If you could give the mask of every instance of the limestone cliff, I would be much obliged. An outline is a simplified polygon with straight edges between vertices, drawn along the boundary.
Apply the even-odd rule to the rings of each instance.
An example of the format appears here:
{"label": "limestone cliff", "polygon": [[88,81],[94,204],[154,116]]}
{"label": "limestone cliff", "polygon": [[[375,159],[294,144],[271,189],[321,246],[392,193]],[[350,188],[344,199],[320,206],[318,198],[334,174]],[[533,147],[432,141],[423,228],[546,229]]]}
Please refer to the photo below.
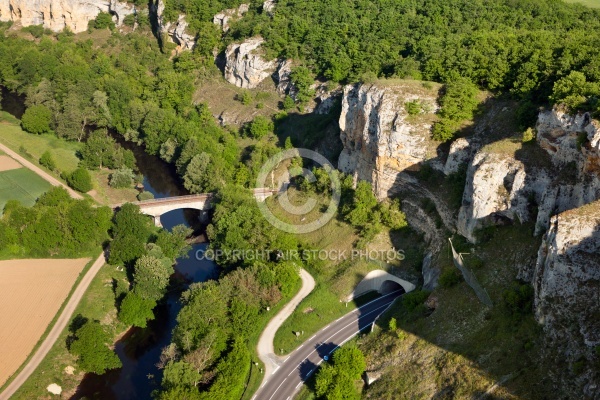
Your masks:
{"label": "limestone cliff", "polygon": [[223,32],[229,31],[230,25],[229,27],[230,22],[234,21],[242,17],[249,9],[249,4],[242,4],[237,8],[224,10],[213,17],[213,23],[219,27]]}
{"label": "limestone cliff", "polygon": [[0,21],[11,21],[20,22],[22,26],[41,25],[54,31],[62,31],[65,27],[76,33],[84,31],[88,28],[89,21],[95,19],[100,12],[111,13],[116,24],[120,25],[127,15],[136,13],[135,6],[114,0],[41,0],[37,1],[25,0],[0,0]]}
{"label": "limestone cliff", "polygon": [[558,387],[565,388],[578,398],[600,398],[600,377],[598,369],[587,367],[599,363],[600,355],[595,351],[600,341],[600,202],[595,202],[585,206],[559,214],[553,217],[540,249],[532,281],[535,292],[535,317],[543,327],[548,347],[558,353],[556,362],[567,362],[572,366],[578,362],[584,367],[580,372],[566,373],[563,370],[552,379]]}
{"label": "limestone cliff", "polygon": [[[570,116],[556,109],[540,113],[536,127],[537,143],[521,146],[516,138],[481,148],[469,164],[462,206],[459,213],[458,231],[471,241],[475,241],[475,231],[487,225],[516,221],[525,222],[531,219],[536,221],[535,234],[542,234],[548,229],[552,215],[588,204],[600,198],[600,123],[591,119],[589,114]],[[532,157],[529,153],[535,153],[537,145],[545,150],[549,162],[544,162],[539,155]],[[532,214],[531,208],[536,208],[538,213]]]}
{"label": "limestone cliff", "polygon": [[260,48],[265,39],[259,37],[255,37],[246,40],[241,43],[234,43],[229,45],[225,52],[226,61],[224,71],[224,76],[227,81],[241,88],[255,88],[265,79],[273,74],[275,70],[277,62],[274,60],[268,61],[263,58],[263,54]]}
{"label": "limestone cliff", "polygon": [[[345,86],[342,98],[342,110],[339,123],[343,150],[339,158],[338,167],[341,171],[351,174],[357,179],[371,182],[378,198],[383,198],[389,195],[397,181],[400,173],[406,170],[418,170],[421,163],[435,154],[435,146],[430,140],[430,132],[434,113],[437,108],[437,100],[438,88],[426,89],[415,81],[397,81],[374,84],[359,84]],[[409,115],[405,107],[406,102],[419,101],[425,111],[418,115]]]}
{"label": "limestone cliff", "polygon": [[157,0],[153,7],[153,9],[157,19],[157,32],[161,39],[174,43],[178,46],[177,51],[190,50],[195,46],[196,40],[195,36],[189,34],[185,31],[188,25],[185,19],[185,15],[181,14],[178,16],[178,20],[174,22],[166,21],[164,17],[164,12],[165,6],[163,0]]}

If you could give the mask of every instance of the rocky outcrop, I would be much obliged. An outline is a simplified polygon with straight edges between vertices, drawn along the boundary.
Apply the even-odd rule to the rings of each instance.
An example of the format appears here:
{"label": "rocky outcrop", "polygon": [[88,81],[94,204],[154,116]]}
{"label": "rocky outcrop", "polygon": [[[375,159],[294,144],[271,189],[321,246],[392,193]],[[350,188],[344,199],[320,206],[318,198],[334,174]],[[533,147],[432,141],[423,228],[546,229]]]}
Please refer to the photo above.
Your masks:
{"label": "rocky outcrop", "polygon": [[188,50],[193,49],[196,43],[196,37],[185,32],[188,25],[185,19],[185,15],[181,14],[176,22],[169,22],[164,19],[164,12],[165,6],[163,0],[157,0],[154,6],[154,12],[156,12],[158,33],[163,41],[174,43],[178,46],[177,51]]}
{"label": "rocky outcrop", "polygon": [[277,69],[273,75],[273,78],[277,86],[277,91],[280,95],[284,95],[288,94],[294,98],[297,91],[291,80],[291,76],[293,61],[288,59],[284,59],[279,61]]}
{"label": "rocky outcrop", "polygon": [[[520,222],[535,220],[535,235],[542,234],[548,229],[552,215],[582,206],[600,198],[600,123],[591,119],[587,114],[575,116],[568,115],[557,109],[540,113],[537,125],[537,144],[548,153],[549,163],[542,162],[534,157],[522,156],[520,160],[515,159],[519,145],[507,142],[503,145],[513,146],[515,151],[511,154],[501,151],[495,154],[493,145],[485,147],[478,152],[469,165],[462,206],[459,213],[458,228],[459,232],[471,241],[475,241],[474,232],[479,228],[492,224],[511,223],[516,220]],[[520,150],[524,153],[534,151],[533,145]],[[447,163],[448,169],[457,163],[449,163],[452,158],[452,148]],[[469,146],[457,146],[456,155]],[[536,206],[538,214],[532,215],[532,206]]]}
{"label": "rocky outcrop", "polygon": [[447,159],[443,171],[445,175],[447,175],[458,172],[460,168],[471,160],[479,146],[474,139],[468,138],[458,138],[451,144]]}
{"label": "rocky outcrop", "polygon": [[[543,327],[548,347],[558,352],[556,361],[567,362],[572,365],[577,362],[583,365],[597,364],[599,356],[595,351],[600,344],[600,244],[600,202],[594,202],[579,208],[565,212],[552,217],[550,228],[544,237],[539,253],[532,281],[535,292],[535,317]],[[572,374],[562,372],[552,381],[557,382],[557,387],[568,388],[565,392],[571,393],[577,398],[600,398],[600,375],[598,369],[585,367],[579,372]]]}
{"label": "rocky outcrop", "polygon": [[397,180],[399,174],[406,170],[418,170],[421,164],[434,150],[430,140],[431,118],[410,118],[405,108],[405,102],[417,100],[428,104],[427,108],[431,114],[437,109],[437,91],[423,91],[408,82],[393,84],[359,84],[345,86],[342,101],[342,109],[339,123],[343,148],[338,161],[338,168],[345,173],[351,174],[357,179],[371,182],[378,198],[387,197]]}
{"label": "rocky outcrop", "polygon": [[116,24],[120,26],[125,16],[136,13],[134,5],[119,2],[115,0],[45,0],[41,1],[19,0],[0,0],[0,21],[19,21],[23,26],[40,25],[57,32],[67,28],[76,33],[84,31],[88,28],[88,23],[95,18],[100,12],[111,13]]}
{"label": "rocky outcrop", "polygon": [[229,24],[234,21],[240,18],[249,11],[249,4],[242,4],[237,8],[224,10],[213,17],[213,23],[218,26],[224,32],[228,32],[230,28]]}
{"label": "rocky outcrop", "polygon": [[266,14],[272,15],[274,12],[276,5],[276,1],[274,0],[265,0],[262,7],[263,12],[268,13]]}
{"label": "rocky outcrop", "polygon": [[224,76],[227,81],[241,88],[254,88],[274,72],[276,65],[276,61],[267,61],[263,59],[260,47],[264,41],[262,37],[253,37],[241,43],[234,43],[229,45],[225,52],[226,61],[224,71]]}

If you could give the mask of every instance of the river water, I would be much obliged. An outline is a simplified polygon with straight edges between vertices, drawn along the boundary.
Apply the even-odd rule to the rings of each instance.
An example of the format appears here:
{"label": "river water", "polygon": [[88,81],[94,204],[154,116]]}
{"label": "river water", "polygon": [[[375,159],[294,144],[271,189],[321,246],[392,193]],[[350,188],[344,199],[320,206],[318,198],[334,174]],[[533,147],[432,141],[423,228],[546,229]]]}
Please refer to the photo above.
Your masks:
{"label": "river water", "polygon": [[[132,328],[116,343],[115,350],[124,365],[121,369],[110,371],[103,375],[87,374],[71,399],[132,400],[149,400],[154,390],[159,389],[162,373],[157,366],[162,349],[171,342],[173,329],[176,324],[176,318],[182,306],[179,300],[181,294],[192,282],[202,282],[219,277],[219,270],[216,264],[208,260],[197,261],[194,256],[198,250],[206,249],[207,243],[193,244],[187,258],[178,259],[175,268],[175,273],[172,280],[181,283],[168,293],[163,302],[154,310],[156,319],[150,322],[146,329]],[[154,194],[155,198],[162,198],[190,194],[182,187],[180,179],[172,166],[166,163],[158,157],[149,155],[139,146],[125,141],[119,135],[112,135],[124,147],[133,151],[139,171],[144,175],[144,188]],[[172,229],[175,225],[183,224],[194,229],[194,236],[202,237],[204,227],[200,220],[200,212],[193,210],[176,210],[161,216],[161,223],[165,229]],[[0,86],[1,99],[0,108],[20,119],[25,109],[24,97],[11,92]]]}
{"label": "river water", "polygon": [[[161,349],[169,344],[172,338],[172,331],[176,324],[176,317],[182,306],[179,300],[182,291],[190,282],[201,282],[218,278],[218,267],[213,262],[206,260],[199,261],[195,259],[196,251],[207,247],[208,243],[199,243],[192,246],[187,258],[177,260],[174,277],[179,281],[184,277],[187,283],[168,293],[166,301],[155,309],[156,320],[150,322],[146,329],[132,328],[116,345],[115,349],[123,364],[122,369],[110,371],[102,376],[87,374],[72,399],[133,400],[147,400],[151,398],[151,392],[159,388],[162,374],[156,366],[159,360]],[[144,188],[154,194],[155,198],[161,198],[187,194],[180,184],[179,179],[172,167],[157,157],[148,155],[140,148],[130,143],[121,143],[134,152],[140,172],[144,175]],[[168,230],[179,224],[184,224],[193,228],[197,232],[201,232],[203,227],[199,220],[199,213],[193,210],[176,210],[161,216],[162,225]]]}

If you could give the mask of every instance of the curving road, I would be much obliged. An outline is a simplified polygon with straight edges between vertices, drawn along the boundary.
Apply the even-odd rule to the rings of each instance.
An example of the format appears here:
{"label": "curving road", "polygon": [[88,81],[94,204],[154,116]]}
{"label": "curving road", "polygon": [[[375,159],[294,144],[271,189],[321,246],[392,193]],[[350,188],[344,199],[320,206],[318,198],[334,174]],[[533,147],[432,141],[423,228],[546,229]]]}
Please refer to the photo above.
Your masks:
{"label": "curving road", "polygon": [[94,277],[100,269],[105,263],[105,257],[103,252],[88,270],[73,292],[51,330],[42,343],[15,378],[0,395],[0,400],[7,400],[14,394],[36,369],[46,356],[70,321],[71,317]]}
{"label": "curving road", "polygon": [[275,355],[273,343],[275,335],[277,331],[285,321],[293,312],[298,305],[315,287],[315,280],[306,270],[302,269],[299,271],[302,282],[302,286],[298,293],[271,319],[263,331],[259,339],[257,346],[257,352],[261,360],[265,366],[265,376],[262,383],[264,383],[276,368],[282,363],[283,359]]}
{"label": "curving road", "polygon": [[370,328],[371,324],[398,298],[403,294],[403,289],[395,292],[382,296],[343,316],[320,331],[301,345],[285,359],[281,365],[268,377],[264,380],[262,385],[251,400],[285,400],[293,398],[301,386],[316,370],[323,361],[323,356],[328,356],[336,349],[365,329]]}

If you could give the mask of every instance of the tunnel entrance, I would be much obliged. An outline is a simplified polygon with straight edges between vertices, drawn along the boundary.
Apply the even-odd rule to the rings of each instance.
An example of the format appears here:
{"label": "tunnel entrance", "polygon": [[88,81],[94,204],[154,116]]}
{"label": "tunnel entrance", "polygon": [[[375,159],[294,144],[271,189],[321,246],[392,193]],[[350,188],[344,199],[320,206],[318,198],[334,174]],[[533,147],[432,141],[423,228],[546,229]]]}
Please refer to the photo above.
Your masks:
{"label": "tunnel entrance", "polygon": [[385,280],[381,285],[380,290],[379,288],[379,293],[383,295],[391,293],[400,290],[401,290],[403,294],[405,291],[403,287],[398,283],[390,280]]}

